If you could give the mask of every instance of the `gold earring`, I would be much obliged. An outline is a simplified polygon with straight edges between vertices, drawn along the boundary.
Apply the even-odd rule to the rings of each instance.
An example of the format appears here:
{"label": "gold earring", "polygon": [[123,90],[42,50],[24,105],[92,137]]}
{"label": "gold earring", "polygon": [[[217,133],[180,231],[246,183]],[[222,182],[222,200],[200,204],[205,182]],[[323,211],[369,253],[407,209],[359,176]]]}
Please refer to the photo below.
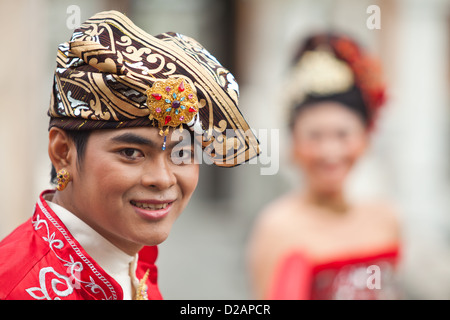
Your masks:
{"label": "gold earring", "polygon": [[66,187],[67,185],[70,180],[70,175],[68,171],[64,169],[62,169],[57,172],[57,190],[59,191],[63,191]]}

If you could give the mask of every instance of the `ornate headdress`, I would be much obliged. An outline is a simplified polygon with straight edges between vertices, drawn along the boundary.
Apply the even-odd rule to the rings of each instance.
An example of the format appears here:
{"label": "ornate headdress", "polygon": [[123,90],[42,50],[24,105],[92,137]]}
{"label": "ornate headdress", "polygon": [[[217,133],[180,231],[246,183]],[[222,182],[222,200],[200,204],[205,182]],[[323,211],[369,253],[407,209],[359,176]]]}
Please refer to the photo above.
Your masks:
{"label": "ornate headdress", "polygon": [[329,97],[333,97],[350,92],[360,94],[364,110],[358,110],[366,114],[368,124],[372,125],[378,110],[385,101],[385,84],[382,77],[382,70],[380,62],[367,54],[352,40],[348,37],[329,34],[320,34],[308,38],[296,56],[292,73],[289,83],[289,98],[291,104],[299,105],[306,102],[311,98],[325,99]]}
{"label": "ornate headdress", "polygon": [[[192,38],[176,33],[170,32],[152,36],[136,26],[124,15],[116,11],[108,11],[96,14],[75,30],[70,41],[59,45],[50,106],[48,113],[50,117],[50,127],[56,126],[68,130],[84,130],[147,126],[159,127],[161,136],[166,137],[169,128],[181,128],[185,125],[196,132],[202,134],[202,148],[209,148],[209,153],[216,165],[232,167],[259,155],[259,144],[238,108],[238,86],[232,74],[226,69],[200,44]],[[227,128],[236,131],[233,141],[227,141],[226,132]]]}

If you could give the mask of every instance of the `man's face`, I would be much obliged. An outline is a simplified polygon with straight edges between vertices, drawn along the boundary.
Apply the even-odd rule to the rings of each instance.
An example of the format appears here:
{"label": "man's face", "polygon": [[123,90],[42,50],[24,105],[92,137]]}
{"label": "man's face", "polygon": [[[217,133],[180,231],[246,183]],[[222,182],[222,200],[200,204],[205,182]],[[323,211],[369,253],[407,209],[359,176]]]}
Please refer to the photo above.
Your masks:
{"label": "man's face", "polygon": [[168,138],[166,150],[162,150],[163,138],[159,134],[159,129],[152,127],[141,127],[110,130],[94,130],[89,138],[82,163],[72,167],[72,201],[67,208],[82,219],[108,240],[126,252],[132,252],[143,245],[157,245],[166,239],[174,222],[186,206],[197,185],[200,167],[192,161],[186,161],[182,164],[174,164],[171,154],[187,158],[191,157],[189,146],[180,151],[179,141],[171,142]]}

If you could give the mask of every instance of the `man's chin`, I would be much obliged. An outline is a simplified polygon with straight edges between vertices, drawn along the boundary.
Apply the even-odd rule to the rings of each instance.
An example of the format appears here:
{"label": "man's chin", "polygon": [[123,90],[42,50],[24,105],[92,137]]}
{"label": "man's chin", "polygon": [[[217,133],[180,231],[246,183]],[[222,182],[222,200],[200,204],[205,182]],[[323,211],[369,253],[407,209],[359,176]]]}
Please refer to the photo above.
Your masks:
{"label": "man's chin", "polygon": [[164,242],[168,237],[170,232],[170,228],[167,230],[160,230],[154,231],[142,238],[141,239],[140,243],[145,246],[153,246],[158,245]]}

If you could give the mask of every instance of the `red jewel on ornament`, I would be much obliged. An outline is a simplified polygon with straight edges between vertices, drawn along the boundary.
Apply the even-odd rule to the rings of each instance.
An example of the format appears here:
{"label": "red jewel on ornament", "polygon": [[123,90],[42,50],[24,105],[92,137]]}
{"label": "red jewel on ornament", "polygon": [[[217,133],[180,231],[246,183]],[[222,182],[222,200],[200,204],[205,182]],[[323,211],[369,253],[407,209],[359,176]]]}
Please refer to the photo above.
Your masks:
{"label": "red jewel on ornament", "polygon": [[157,93],[153,93],[152,95],[156,100],[160,100],[162,97],[162,95]]}
{"label": "red jewel on ornament", "polygon": [[166,116],[165,119],[165,124],[168,124],[171,120],[171,116]]}
{"label": "red jewel on ornament", "polygon": [[196,112],[196,109],[195,109],[191,107],[190,107],[188,111],[191,112]]}
{"label": "red jewel on ornament", "polygon": [[185,90],[184,81],[182,81],[179,86],[178,88],[179,92],[183,92]]}

